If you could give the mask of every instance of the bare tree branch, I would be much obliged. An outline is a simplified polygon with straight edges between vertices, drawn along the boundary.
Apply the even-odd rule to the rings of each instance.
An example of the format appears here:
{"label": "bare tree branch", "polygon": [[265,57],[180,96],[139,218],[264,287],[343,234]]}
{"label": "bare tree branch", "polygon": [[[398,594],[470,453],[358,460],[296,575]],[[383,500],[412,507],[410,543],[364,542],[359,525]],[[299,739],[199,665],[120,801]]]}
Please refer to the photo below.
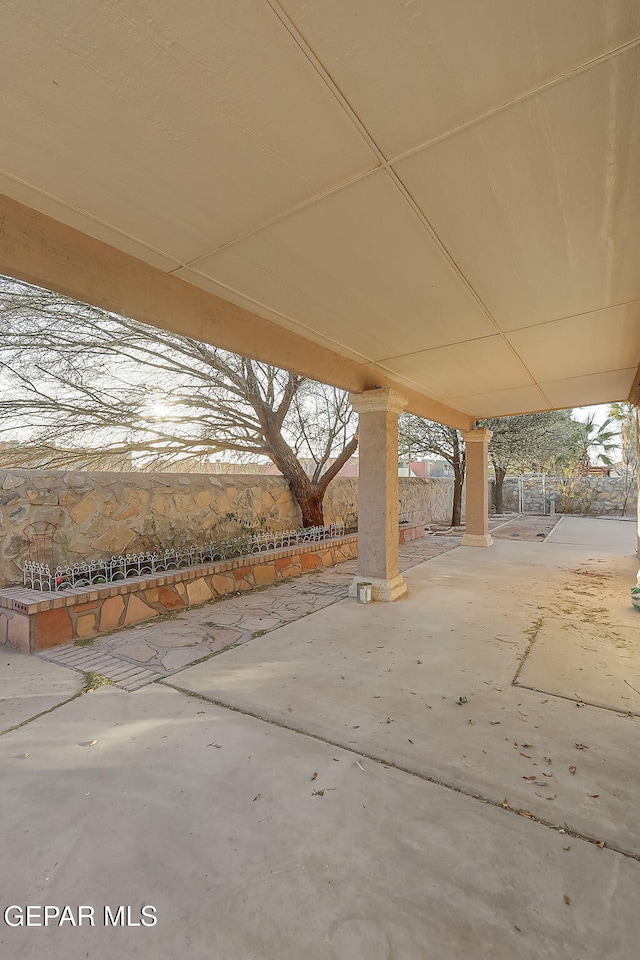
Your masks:
{"label": "bare tree branch", "polygon": [[[0,278],[0,431],[3,438],[2,460],[60,467],[79,463],[96,466],[134,456],[143,468],[193,468],[205,464],[212,454],[228,451],[237,455],[268,456],[287,478],[301,508],[304,524],[322,522],[322,499],[328,483],[355,450],[354,420],[345,394],[274,367],[74,301],[15,280]],[[315,467],[309,478],[298,457],[310,458]]]}

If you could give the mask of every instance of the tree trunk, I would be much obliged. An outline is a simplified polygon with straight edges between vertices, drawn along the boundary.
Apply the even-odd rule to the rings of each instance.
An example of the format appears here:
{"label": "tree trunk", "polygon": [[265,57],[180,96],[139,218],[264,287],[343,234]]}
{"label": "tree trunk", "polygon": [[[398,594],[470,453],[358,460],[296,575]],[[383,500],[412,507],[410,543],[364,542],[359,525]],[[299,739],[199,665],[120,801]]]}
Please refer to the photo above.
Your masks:
{"label": "tree trunk", "polygon": [[456,527],[461,525],[461,519],[462,497],[464,479],[462,478],[456,473],[454,476],[454,481],[453,504],[451,525]]}
{"label": "tree trunk", "polygon": [[301,511],[303,527],[324,526],[323,502],[325,490],[325,486],[318,484],[310,483],[307,485],[298,486],[292,491]]}
{"label": "tree trunk", "polygon": [[464,472],[454,465],[454,480],[453,503],[451,526],[461,526],[462,498],[464,479]]}
{"label": "tree trunk", "polygon": [[301,511],[303,527],[324,526],[323,501],[328,485],[358,447],[357,435],[352,438],[332,465],[324,473],[320,479],[314,480],[305,473],[302,466],[282,436],[280,430],[280,424],[274,421],[269,422],[265,414],[265,437],[268,455],[287,480],[291,491]]}
{"label": "tree trunk", "polygon": [[503,514],[503,484],[506,473],[506,468],[496,465],[494,461],[495,480],[494,491],[494,500],[495,512],[498,514]]}
{"label": "tree trunk", "polygon": [[454,431],[452,440],[453,452],[453,456],[451,462],[454,472],[454,484],[452,515],[451,526],[461,526],[462,510],[462,498],[466,464],[466,453],[460,442],[458,432]]}

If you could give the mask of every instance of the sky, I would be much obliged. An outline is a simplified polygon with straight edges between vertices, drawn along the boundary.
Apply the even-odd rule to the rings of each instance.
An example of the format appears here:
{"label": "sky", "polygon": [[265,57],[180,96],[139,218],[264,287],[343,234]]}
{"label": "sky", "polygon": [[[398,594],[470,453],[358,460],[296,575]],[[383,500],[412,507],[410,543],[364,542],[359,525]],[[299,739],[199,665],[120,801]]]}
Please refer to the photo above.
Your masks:
{"label": "sky", "polygon": [[607,418],[610,404],[600,404],[600,405],[580,407],[573,409],[572,413],[574,420],[585,421],[592,413],[595,417],[596,421],[600,426]]}

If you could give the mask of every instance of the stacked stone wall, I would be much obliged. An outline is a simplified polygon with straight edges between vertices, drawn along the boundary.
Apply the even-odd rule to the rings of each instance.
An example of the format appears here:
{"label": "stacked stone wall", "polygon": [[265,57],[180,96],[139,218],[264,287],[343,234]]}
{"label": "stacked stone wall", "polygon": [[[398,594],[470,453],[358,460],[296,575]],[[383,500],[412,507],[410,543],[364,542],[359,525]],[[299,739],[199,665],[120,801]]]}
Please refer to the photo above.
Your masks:
{"label": "stacked stone wall", "polygon": [[[21,563],[29,555],[25,530],[31,524],[48,521],[56,527],[49,563],[73,563],[84,558],[108,558],[113,555],[141,552],[160,545],[170,547],[221,535],[233,535],[249,524],[275,531],[301,526],[300,512],[284,478],[249,475],[171,474],[35,470],[0,470],[0,587],[22,582]],[[400,513],[409,521],[445,522],[450,518],[453,483],[451,479],[437,478],[424,479],[400,478]],[[325,522],[345,522],[349,528],[355,526],[358,508],[358,479],[338,478],[330,484],[325,500]]]}
{"label": "stacked stone wall", "polygon": [[[516,476],[506,476],[503,487],[503,505],[505,512],[516,512],[519,507],[519,485],[523,496],[522,512],[537,514],[550,513],[550,495],[555,493],[555,512],[600,516],[633,516],[637,509],[637,491],[635,478],[630,482],[624,478],[591,476],[575,478],[554,477],[546,476],[543,483],[541,475],[525,476],[521,479]],[[492,492],[489,501],[493,503]]]}

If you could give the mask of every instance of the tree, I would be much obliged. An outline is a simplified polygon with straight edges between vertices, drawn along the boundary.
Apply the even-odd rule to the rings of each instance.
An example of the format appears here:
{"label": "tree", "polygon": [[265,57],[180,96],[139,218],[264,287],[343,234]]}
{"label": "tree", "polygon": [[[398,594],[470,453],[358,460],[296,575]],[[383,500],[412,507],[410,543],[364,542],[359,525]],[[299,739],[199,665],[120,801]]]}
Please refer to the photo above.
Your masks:
{"label": "tree", "polygon": [[637,468],[638,458],[638,407],[629,402],[615,402],[610,405],[609,414],[609,420],[617,426],[621,443],[623,464],[628,464],[633,468]]}
{"label": "tree", "polygon": [[578,437],[579,446],[577,460],[580,469],[583,474],[588,474],[593,461],[602,463],[607,466],[611,466],[613,461],[610,455],[616,451],[620,434],[614,425],[614,418],[610,416],[600,425],[596,421],[595,414],[591,413],[584,422],[580,423],[580,431]]}
{"label": "tree", "polygon": [[403,414],[399,420],[399,448],[401,455],[425,455],[434,454],[442,458],[452,466],[454,475],[454,487],[451,526],[461,525],[462,495],[465,476],[466,454],[464,441],[460,433],[454,428],[423,419],[413,414]]}
{"label": "tree", "polygon": [[623,499],[620,513],[624,516],[629,497],[637,481],[638,461],[638,407],[628,402],[616,402],[611,404],[609,411],[609,416],[612,421],[619,429],[622,459]]}
{"label": "tree", "polygon": [[[304,526],[323,524],[323,499],[328,485],[358,447],[352,414],[346,393],[304,379],[287,371],[215,348],[207,344],[103,311],[18,281],[0,278],[0,367],[3,390],[0,406],[0,437],[24,451],[41,466],[64,468],[78,462],[98,470],[104,461],[133,454],[146,469],[191,468],[218,452],[229,451],[239,457],[268,456],[284,476],[301,510]],[[301,456],[312,459],[310,476],[302,466]]]}
{"label": "tree", "polygon": [[569,410],[562,410],[482,420],[482,425],[494,432],[489,445],[489,455],[493,466],[495,478],[494,493],[494,504],[496,513],[503,514],[503,485],[506,474],[511,468],[543,470],[558,462],[562,457],[575,455],[581,426],[573,420]]}

